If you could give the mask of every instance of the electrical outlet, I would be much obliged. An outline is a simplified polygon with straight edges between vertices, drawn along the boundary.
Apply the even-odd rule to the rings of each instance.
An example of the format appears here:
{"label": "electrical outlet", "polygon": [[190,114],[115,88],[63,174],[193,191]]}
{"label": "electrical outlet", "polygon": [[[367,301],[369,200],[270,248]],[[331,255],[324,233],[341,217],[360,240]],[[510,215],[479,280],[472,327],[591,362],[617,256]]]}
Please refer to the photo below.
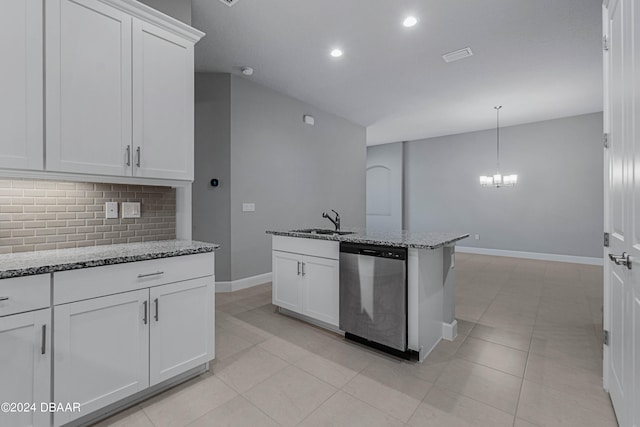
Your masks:
{"label": "electrical outlet", "polygon": [[105,217],[108,219],[117,219],[118,217],[118,202],[105,202]]}
{"label": "electrical outlet", "polygon": [[140,213],[141,211],[139,202],[123,202],[122,205],[122,218],[140,218]]}
{"label": "electrical outlet", "polygon": [[475,240],[480,240],[480,235],[479,234],[475,234]]}
{"label": "electrical outlet", "polygon": [[242,211],[245,212],[255,212],[255,203],[243,203],[242,206]]}

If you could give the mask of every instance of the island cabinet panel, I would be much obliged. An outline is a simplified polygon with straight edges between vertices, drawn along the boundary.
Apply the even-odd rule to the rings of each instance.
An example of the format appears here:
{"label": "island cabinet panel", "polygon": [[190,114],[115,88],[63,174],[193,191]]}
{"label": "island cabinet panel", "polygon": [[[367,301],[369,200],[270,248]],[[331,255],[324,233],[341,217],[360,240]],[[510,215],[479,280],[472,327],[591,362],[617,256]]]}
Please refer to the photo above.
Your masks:
{"label": "island cabinet panel", "polygon": [[0,168],[43,170],[43,165],[43,64],[42,55],[43,49],[42,28],[43,0],[2,0],[0,15],[0,56],[2,60],[0,86]]}
{"label": "island cabinet panel", "polygon": [[[312,319],[337,327],[339,323],[339,243],[319,240],[290,238],[278,236],[274,236],[272,257],[273,285],[272,294],[273,304],[296,313],[304,315]],[[288,252],[294,250],[303,250],[303,253]],[[313,256],[319,253],[327,257]]]}
{"label": "island cabinet panel", "polygon": [[194,43],[151,24],[135,19],[133,27],[133,82],[134,86],[133,101],[134,142],[135,148],[134,175],[142,177],[193,180],[194,164],[194,71]]}
{"label": "island cabinet panel", "polygon": [[[14,315],[0,317],[0,402],[17,403],[15,404],[34,403],[37,407],[25,411],[18,407],[12,408],[15,412],[0,412],[0,426],[15,427],[42,427],[50,425],[49,413],[41,411],[40,402],[50,402],[51,360],[51,309],[45,309]],[[0,280],[0,290],[3,284]]]}
{"label": "island cabinet panel", "polygon": [[301,255],[285,252],[273,251],[272,258],[272,275],[273,289],[272,294],[273,304],[286,309],[296,312],[301,312],[300,294]]}
{"label": "island cabinet panel", "polygon": [[214,352],[214,338],[211,331],[214,320],[213,302],[215,297],[214,286],[214,280],[209,277],[150,288],[150,385],[152,386],[197,366],[205,364],[213,358]]}
{"label": "island cabinet panel", "polygon": [[131,175],[131,162],[127,155],[131,148],[132,125],[131,121],[132,93],[131,59],[132,55],[132,17],[100,0],[47,0],[46,15],[46,102],[47,108],[46,169],[50,171],[106,175]]}
{"label": "island cabinet panel", "polygon": [[149,386],[149,328],[148,301],[149,291],[145,289],[57,306],[54,310],[54,322],[55,326],[54,339],[55,345],[54,368],[54,402],[80,402],[81,408],[80,412],[60,412],[54,414],[54,425],[59,426],[131,395]]}
{"label": "island cabinet panel", "polygon": [[313,318],[335,326],[339,325],[339,261],[330,259],[304,256],[302,260],[303,264],[302,276],[303,280],[302,288],[302,312],[307,315]]}

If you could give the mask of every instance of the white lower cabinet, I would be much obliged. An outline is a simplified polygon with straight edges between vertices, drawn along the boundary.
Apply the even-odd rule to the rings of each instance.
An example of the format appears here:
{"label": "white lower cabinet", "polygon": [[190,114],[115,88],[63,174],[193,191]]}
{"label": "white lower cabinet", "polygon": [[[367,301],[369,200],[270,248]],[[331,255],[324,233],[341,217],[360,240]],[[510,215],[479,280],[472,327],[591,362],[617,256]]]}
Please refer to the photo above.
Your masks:
{"label": "white lower cabinet", "polygon": [[272,254],[273,284],[273,304],[278,306],[337,327],[339,322],[339,260],[273,250]]}
{"label": "white lower cabinet", "polygon": [[80,412],[54,412],[53,425],[57,427],[75,420],[79,423],[91,422],[90,418],[77,420],[105,407],[143,396],[146,390],[199,366],[203,366],[214,358],[214,253],[208,253],[53,273],[54,298],[53,316],[54,320],[53,402],[80,404]]}
{"label": "white lower cabinet", "polygon": [[[9,408],[10,412],[0,411],[0,427],[50,426],[50,413],[40,411],[40,402],[50,402],[51,360],[51,343],[50,339],[51,323],[51,308],[0,317],[0,403],[8,402],[17,405]],[[37,405],[27,411],[18,406],[26,403]]]}
{"label": "white lower cabinet", "polygon": [[303,256],[302,291],[302,313],[313,318],[330,324],[336,326],[339,324],[339,261],[331,259]]}
{"label": "white lower cabinet", "polygon": [[188,370],[208,362],[213,358],[214,350],[214,341],[212,331],[214,316],[213,302],[215,295],[211,277],[207,277],[150,288],[150,362],[150,385],[152,386]]}
{"label": "white lower cabinet", "polygon": [[148,302],[149,290],[145,289],[61,305],[54,307],[55,341],[54,372],[54,401],[65,403],[80,403],[81,410],[77,412],[60,412],[54,414],[54,425],[59,426],[131,395],[149,386],[149,329]]}
{"label": "white lower cabinet", "polygon": [[272,301],[274,305],[296,312],[301,312],[300,296],[301,278],[300,279],[302,255],[276,251],[272,251]]}

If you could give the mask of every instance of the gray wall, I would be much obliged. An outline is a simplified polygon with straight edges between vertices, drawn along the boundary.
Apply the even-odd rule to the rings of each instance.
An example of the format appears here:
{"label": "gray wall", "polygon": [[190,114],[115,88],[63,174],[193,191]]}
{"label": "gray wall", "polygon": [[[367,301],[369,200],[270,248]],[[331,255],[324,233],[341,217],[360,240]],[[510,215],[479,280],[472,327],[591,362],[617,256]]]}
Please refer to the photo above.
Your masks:
{"label": "gray wall", "polygon": [[[230,249],[231,245],[230,210],[230,168],[231,164],[230,153],[231,117],[230,113],[231,91],[229,74],[205,73],[196,73],[195,86],[195,178],[192,187],[192,213],[193,239],[202,241],[220,243],[221,249],[216,252],[216,262],[215,271],[217,280],[229,280],[231,269]],[[215,188],[210,185],[211,178],[218,178],[220,185]]]}
{"label": "gray wall", "polygon": [[[602,113],[590,114],[505,128],[501,129],[501,172],[505,174],[518,173],[519,181],[515,188],[481,188],[478,181],[480,175],[493,174],[495,170],[495,129],[409,142],[405,144],[405,213],[406,227],[411,230],[461,231],[470,233],[471,237],[460,242],[462,246],[592,257],[602,257],[603,211],[603,180]],[[480,234],[480,240],[472,239],[475,233]]]}
{"label": "gray wall", "polygon": [[[287,229],[313,225],[333,226],[329,221],[321,217],[322,212],[334,209],[340,212],[343,226],[365,226],[365,191],[366,139],[365,128],[323,111],[312,106],[239,77],[231,76],[231,172],[232,190],[231,197],[232,281],[271,271],[271,236],[264,234],[267,229]],[[241,213],[242,202],[256,204],[256,212]],[[303,113],[315,116],[315,127],[303,124]]]}
{"label": "gray wall", "polygon": [[[271,236],[264,233],[269,229],[288,229],[321,225],[325,227],[333,226],[320,215],[331,208],[340,212],[343,226],[363,227],[365,223],[365,179],[366,155],[365,128],[354,124],[304,103],[241,78],[226,74],[196,73],[195,176],[193,187],[193,238],[223,245],[216,253],[216,281],[236,280],[271,272]],[[302,114],[312,114],[316,120],[315,126],[304,125]],[[256,203],[256,212],[242,212],[242,203]],[[213,176],[220,179],[220,187],[213,189],[208,183]]]}
{"label": "gray wall", "polygon": [[191,25],[191,0],[140,0],[141,2],[183,22]]}

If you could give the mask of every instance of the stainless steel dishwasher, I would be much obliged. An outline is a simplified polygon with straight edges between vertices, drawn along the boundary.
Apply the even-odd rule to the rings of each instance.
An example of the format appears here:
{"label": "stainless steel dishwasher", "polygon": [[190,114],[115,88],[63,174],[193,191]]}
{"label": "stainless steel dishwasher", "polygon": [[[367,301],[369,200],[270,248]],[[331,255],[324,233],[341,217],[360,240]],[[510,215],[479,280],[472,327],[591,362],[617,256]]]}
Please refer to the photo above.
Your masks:
{"label": "stainless steel dishwasher", "polygon": [[404,358],[409,359],[411,354],[407,347],[407,249],[403,248],[342,242],[340,246],[340,297],[339,326],[345,333],[345,337],[380,349]]}

